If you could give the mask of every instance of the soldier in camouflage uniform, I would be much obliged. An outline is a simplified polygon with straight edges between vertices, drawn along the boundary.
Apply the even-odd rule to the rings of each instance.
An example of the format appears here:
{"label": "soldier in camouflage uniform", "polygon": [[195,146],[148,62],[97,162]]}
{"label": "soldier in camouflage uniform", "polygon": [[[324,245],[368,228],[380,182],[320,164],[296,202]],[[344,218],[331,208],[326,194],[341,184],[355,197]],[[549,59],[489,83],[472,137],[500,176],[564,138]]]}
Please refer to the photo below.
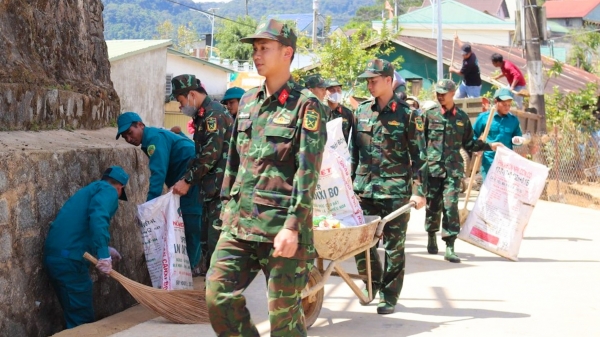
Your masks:
{"label": "soldier in camouflage uniform", "polygon": [[178,75],[172,79],[172,95],[181,105],[181,112],[194,119],[194,131],[193,135],[196,149],[196,157],[191,162],[182,179],[173,186],[174,193],[185,195],[188,191],[191,185],[199,184],[201,188],[201,197],[204,203],[203,209],[201,241],[203,250],[203,258],[199,270],[206,270],[220,233],[221,222],[220,217],[221,210],[220,191],[223,180],[233,121],[232,117],[219,102],[211,99],[194,75]]}
{"label": "soldier in camouflage uniform", "polygon": [[342,117],[343,121],[342,128],[345,139],[347,142],[349,137],[350,131],[353,127],[353,112],[341,104],[342,98],[342,84],[334,79],[326,82],[327,88],[327,96],[326,94],[327,103],[330,109],[330,120]]}
{"label": "soldier in camouflage uniform", "polygon": [[305,84],[306,88],[311,92],[318,98],[320,102],[323,102],[327,92],[326,87],[326,82],[320,74],[314,74],[306,77]]}
{"label": "soldier in camouflage uniform", "polygon": [[446,251],[444,259],[454,263],[460,262],[460,258],[454,253],[454,243],[460,228],[458,212],[458,198],[460,191],[461,182],[464,172],[464,165],[460,152],[461,147],[470,152],[496,149],[498,143],[487,144],[480,140],[473,140],[473,129],[467,113],[455,106],[453,98],[456,90],[455,83],[447,79],[438,82],[435,87],[437,97],[439,104],[430,101],[423,104],[423,114],[425,121],[426,139],[427,143],[428,187],[425,228],[428,233],[428,242],[427,249],[429,254],[437,254],[438,250],[436,238],[436,233],[440,227],[440,220],[443,210],[442,231],[442,238],[446,243]]}
{"label": "soldier in camouflage uniform", "polygon": [[[355,128],[352,132],[350,151],[352,155],[352,171],[354,183],[354,190],[361,200],[361,207],[366,215],[378,215],[383,217],[411,201],[415,201],[417,209],[425,205],[425,192],[421,177],[427,174],[422,172],[425,146],[423,135],[424,123],[420,116],[409,109],[405,102],[399,100],[392,90],[392,83],[394,72],[393,66],[385,60],[376,59],[368,62],[366,71],[358,77],[366,78],[368,89],[374,98],[363,102],[358,108],[354,117]],[[385,224],[383,235],[383,243],[385,251],[385,272],[383,269],[375,247],[371,248],[371,264],[374,292],[379,291],[380,301],[376,311],[380,314],[388,314],[393,313],[403,285],[405,258],[404,252],[407,226],[410,216],[408,212]],[[361,275],[366,275],[366,263],[365,252],[356,256],[357,268]],[[413,190],[413,180],[416,184]]]}
{"label": "soldier in camouflage uniform", "polygon": [[249,90],[242,98],[234,127],[221,196],[224,202],[224,209],[222,214],[223,230],[208,273],[206,298],[212,327],[218,336],[260,336],[247,311],[242,293],[261,270],[265,274],[268,289],[271,336],[306,336],[307,332],[301,304],[301,293],[308,281],[309,263],[316,255],[313,243],[312,220],[312,203],[326,140],[325,108],[308,90],[293,82],[289,68],[295,52],[296,36],[287,24],[272,19],[259,24],[254,34],[240,41],[253,44],[253,60],[259,74],[267,78],[261,87]]}

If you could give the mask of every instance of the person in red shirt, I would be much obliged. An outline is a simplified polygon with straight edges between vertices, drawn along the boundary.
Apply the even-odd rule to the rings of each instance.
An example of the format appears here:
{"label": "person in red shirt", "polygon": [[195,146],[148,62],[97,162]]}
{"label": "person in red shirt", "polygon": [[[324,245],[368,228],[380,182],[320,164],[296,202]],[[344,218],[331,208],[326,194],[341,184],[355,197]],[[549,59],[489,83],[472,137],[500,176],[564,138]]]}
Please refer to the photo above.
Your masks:
{"label": "person in red shirt", "polygon": [[[505,76],[508,82],[510,90],[514,92],[518,92],[526,87],[526,82],[524,77],[522,73],[518,67],[514,64],[512,62],[503,60],[503,56],[497,53],[493,53],[491,57],[492,62],[494,66],[500,68],[501,74],[493,78],[496,80]],[[523,97],[519,95],[515,95],[514,101],[519,109],[523,109]]]}

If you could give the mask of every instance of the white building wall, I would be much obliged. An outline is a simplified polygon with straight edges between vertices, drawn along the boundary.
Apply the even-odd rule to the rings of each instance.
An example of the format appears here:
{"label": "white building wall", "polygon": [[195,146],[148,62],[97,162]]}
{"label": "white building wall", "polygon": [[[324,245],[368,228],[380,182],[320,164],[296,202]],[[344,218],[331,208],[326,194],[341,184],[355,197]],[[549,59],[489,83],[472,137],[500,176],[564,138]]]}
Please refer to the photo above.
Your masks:
{"label": "white building wall", "polygon": [[166,80],[165,82],[167,60],[166,59],[167,49],[165,47],[111,62],[111,77],[114,87],[120,98],[121,108],[121,112],[132,111],[138,113],[142,118],[145,125],[162,127],[164,120],[164,103]]}
{"label": "white building wall", "polygon": [[[175,76],[183,74],[194,74],[201,82],[209,95],[214,98],[221,98],[227,89],[227,85],[229,81],[229,73],[221,70],[178,55],[167,54],[167,62],[166,73]],[[163,79],[165,83],[167,82]]]}

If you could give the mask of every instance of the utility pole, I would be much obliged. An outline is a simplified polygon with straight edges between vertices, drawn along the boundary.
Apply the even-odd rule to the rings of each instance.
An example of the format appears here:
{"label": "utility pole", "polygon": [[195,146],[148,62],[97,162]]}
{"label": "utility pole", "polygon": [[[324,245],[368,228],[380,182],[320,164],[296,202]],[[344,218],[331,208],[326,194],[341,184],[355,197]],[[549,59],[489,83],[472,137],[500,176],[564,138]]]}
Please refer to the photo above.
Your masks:
{"label": "utility pole", "polygon": [[529,94],[530,92],[529,103],[530,107],[535,108],[540,118],[540,128],[539,132],[546,133],[546,120],[543,77],[543,66],[541,58],[540,44],[541,42],[538,20],[536,15],[538,8],[537,4],[535,0],[524,0],[524,6],[523,11],[525,18],[525,50],[527,65]]}
{"label": "utility pole", "polygon": [[245,0],[245,6],[246,12],[246,16],[248,16],[248,0]]}
{"label": "utility pole", "polygon": [[439,81],[443,79],[443,53],[442,46],[443,42],[442,35],[442,5],[441,0],[436,0],[437,4],[436,8],[437,12],[437,80]]}
{"label": "utility pole", "polygon": [[318,0],[313,0],[313,23],[312,42],[312,49],[315,50],[317,49],[317,25],[318,5]]}

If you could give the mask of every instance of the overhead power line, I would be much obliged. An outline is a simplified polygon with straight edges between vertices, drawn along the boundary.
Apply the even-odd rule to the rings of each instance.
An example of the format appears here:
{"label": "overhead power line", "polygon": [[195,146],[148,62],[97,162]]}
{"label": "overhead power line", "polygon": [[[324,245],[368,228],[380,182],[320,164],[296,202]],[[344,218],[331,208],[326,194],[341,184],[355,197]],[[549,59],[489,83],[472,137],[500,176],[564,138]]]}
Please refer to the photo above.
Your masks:
{"label": "overhead power line", "polygon": [[200,9],[195,7],[180,3],[176,1],[170,0],[165,0],[165,1],[185,7],[190,9],[196,11],[218,18],[238,24],[244,26],[254,28],[256,27],[243,23],[239,22],[235,20],[209,12]]}

